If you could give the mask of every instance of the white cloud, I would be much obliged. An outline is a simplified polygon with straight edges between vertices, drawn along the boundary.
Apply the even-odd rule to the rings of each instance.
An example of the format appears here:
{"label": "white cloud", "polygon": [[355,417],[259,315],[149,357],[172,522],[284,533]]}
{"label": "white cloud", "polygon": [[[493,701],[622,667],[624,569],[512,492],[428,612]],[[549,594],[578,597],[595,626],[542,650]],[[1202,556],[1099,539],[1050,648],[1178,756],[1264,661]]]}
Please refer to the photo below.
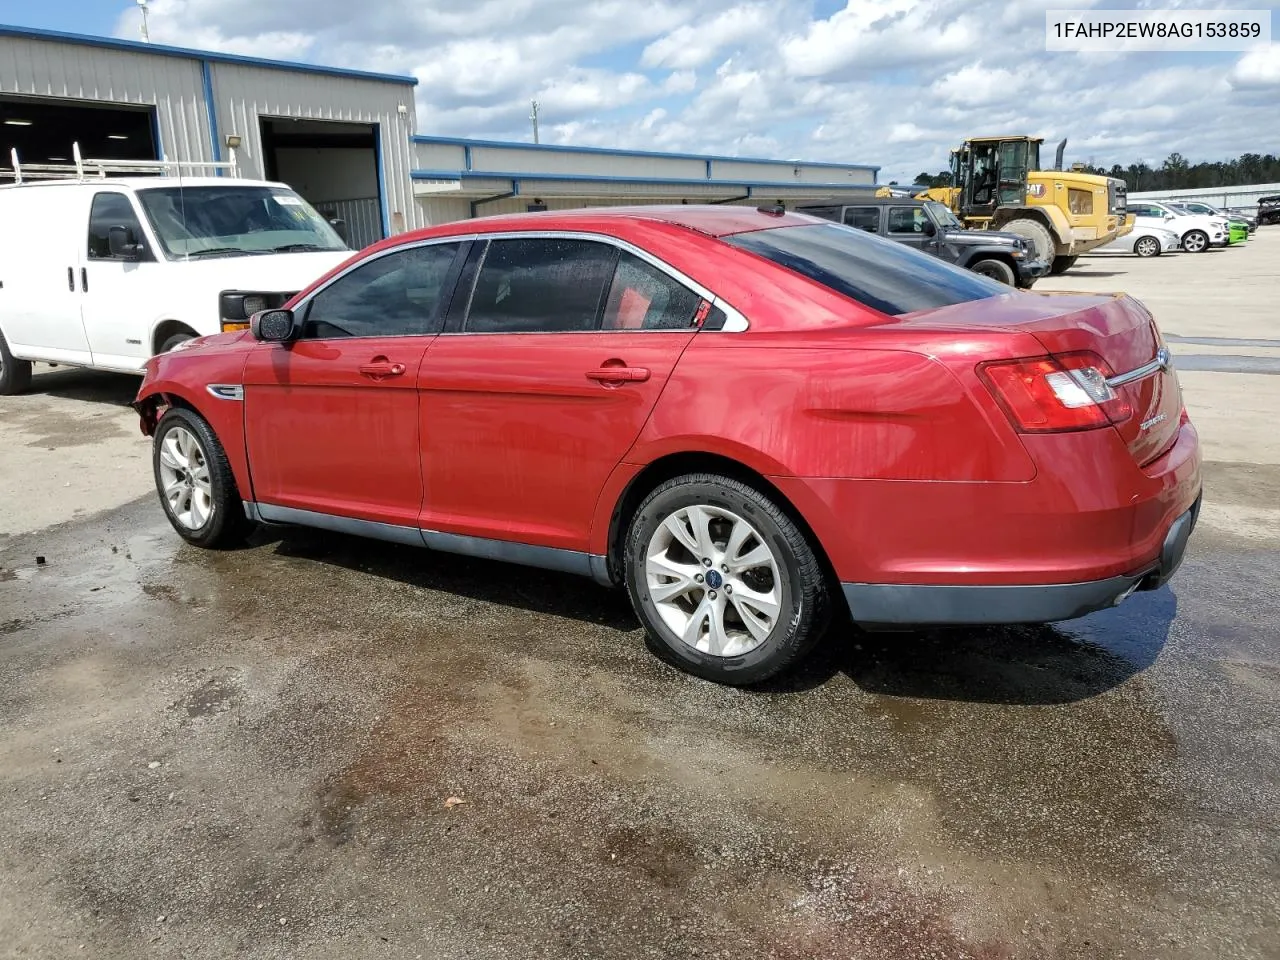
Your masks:
{"label": "white cloud", "polygon": [[[1276,150],[1274,115],[1280,80],[1280,45],[1240,55],[1046,54],[1043,11],[1061,7],[1133,5],[1115,0],[851,0],[827,18],[815,19],[813,0],[514,0],[414,0],[363,0],[355,17],[344,0],[150,0],[152,38],[157,42],[419,76],[418,121],[420,132],[527,139],[529,98],[537,97],[548,142],[863,162],[883,165],[882,178],[901,180],[946,167],[948,151],[967,135],[1005,131],[1045,136],[1047,155],[1062,136],[1070,139],[1066,159],[1125,164],[1141,159],[1155,165],[1176,150],[1194,161]],[[138,13],[131,3],[117,25],[120,36],[137,37]],[[1183,7],[1239,6],[1238,0],[1175,0]]]}
{"label": "white cloud", "polygon": [[1247,52],[1237,62],[1230,76],[1230,84],[1237,89],[1255,89],[1280,88],[1280,44],[1274,42],[1267,47]]}

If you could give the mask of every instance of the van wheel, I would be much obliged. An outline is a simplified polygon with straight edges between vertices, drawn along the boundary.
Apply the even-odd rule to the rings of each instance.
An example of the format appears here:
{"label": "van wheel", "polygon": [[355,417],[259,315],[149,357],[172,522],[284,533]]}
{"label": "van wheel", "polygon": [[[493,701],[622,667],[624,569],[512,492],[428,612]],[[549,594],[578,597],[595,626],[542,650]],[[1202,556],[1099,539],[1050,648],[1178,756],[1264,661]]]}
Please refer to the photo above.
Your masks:
{"label": "van wheel", "polygon": [[188,543],[207,548],[224,548],[242,543],[252,525],[246,516],[236,482],[223,448],[207,423],[197,414],[185,408],[172,407],[161,419],[156,429],[153,447],[153,471],[161,503],[172,526]]}
{"label": "van wheel", "polygon": [[1002,261],[988,258],[980,260],[969,267],[973,272],[1011,286],[1016,284],[1016,277],[1012,268]]}
{"label": "van wheel", "polygon": [[162,342],[158,353],[162,354],[169,352],[175,348],[180,344],[195,338],[195,334],[183,332],[172,335]]}
{"label": "van wheel", "polygon": [[823,634],[829,615],[828,586],[823,566],[802,530],[768,496],[740,481],[712,474],[690,474],[667,481],[648,495],[630,522],[624,547],[625,580],[635,611],[666,659],[695,675],[724,684],[743,685],[762,681],[794,666]]}
{"label": "van wheel", "polygon": [[0,395],[15,395],[23,392],[29,387],[32,374],[32,366],[30,361],[15,359],[10,352],[7,342],[0,332]]}

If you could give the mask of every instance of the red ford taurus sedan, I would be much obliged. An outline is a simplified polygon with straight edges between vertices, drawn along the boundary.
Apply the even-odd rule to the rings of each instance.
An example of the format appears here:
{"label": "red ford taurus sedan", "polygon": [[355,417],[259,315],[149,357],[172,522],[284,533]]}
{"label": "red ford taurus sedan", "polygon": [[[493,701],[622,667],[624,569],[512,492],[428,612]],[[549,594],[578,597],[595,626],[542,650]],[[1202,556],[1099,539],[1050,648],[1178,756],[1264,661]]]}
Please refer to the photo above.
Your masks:
{"label": "red ford taurus sedan", "polygon": [[640,620],[679,664],[726,684],[758,681],[793,665],[818,638],[834,609],[868,627],[1048,622],[1075,618],[1164,583],[1179,565],[1198,515],[1201,487],[1199,445],[1157,325],[1142,304],[1125,296],[1022,293],[862,231],[769,208],[675,206],[544,213],[457,222],[391,238],[360,253],[279,309],[255,315],[250,330],[201,338],[149,361],[136,406],[154,445],[154,471],[162,506],[181,537],[212,548],[241,539],[254,523],[303,525],[575,573],[627,588]]}

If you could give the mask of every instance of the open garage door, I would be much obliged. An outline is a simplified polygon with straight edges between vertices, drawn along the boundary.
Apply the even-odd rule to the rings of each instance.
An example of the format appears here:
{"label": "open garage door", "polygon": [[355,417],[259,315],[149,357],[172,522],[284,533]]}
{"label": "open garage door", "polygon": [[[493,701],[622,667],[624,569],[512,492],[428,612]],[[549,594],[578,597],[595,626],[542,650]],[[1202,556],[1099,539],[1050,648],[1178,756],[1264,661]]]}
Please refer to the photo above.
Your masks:
{"label": "open garage door", "polygon": [[78,100],[0,95],[0,178],[12,179],[13,173],[10,164],[11,149],[17,148],[21,162],[35,164],[71,162],[73,143],[79,142],[82,156],[97,159],[130,160],[158,160],[155,136],[154,112],[152,107],[129,107]]}
{"label": "open garage door", "polygon": [[344,220],[349,245],[357,250],[384,238],[382,187],[378,160],[377,125],[274,118],[261,118],[261,128],[266,178],[288,184],[327,218]]}

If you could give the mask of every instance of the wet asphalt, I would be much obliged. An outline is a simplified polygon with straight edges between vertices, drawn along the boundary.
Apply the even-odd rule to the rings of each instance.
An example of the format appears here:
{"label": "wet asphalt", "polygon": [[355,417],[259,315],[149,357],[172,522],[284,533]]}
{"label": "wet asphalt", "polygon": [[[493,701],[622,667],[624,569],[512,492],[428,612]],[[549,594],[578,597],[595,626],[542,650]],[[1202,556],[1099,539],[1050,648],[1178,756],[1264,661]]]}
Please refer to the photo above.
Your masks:
{"label": "wet asphalt", "polygon": [[181,544],[151,497],[113,511],[0,543],[0,955],[17,957],[828,958],[1280,958],[1280,548],[1201,528],[1172,587],[1132,597],[1122,607],[1061,626],[873,636],[840,627],[802,672],[761,690],[731,690],[684,676],[651,655],[624,598],[579,579],[311,532],[262,532],[247,549],[209,554]]}

